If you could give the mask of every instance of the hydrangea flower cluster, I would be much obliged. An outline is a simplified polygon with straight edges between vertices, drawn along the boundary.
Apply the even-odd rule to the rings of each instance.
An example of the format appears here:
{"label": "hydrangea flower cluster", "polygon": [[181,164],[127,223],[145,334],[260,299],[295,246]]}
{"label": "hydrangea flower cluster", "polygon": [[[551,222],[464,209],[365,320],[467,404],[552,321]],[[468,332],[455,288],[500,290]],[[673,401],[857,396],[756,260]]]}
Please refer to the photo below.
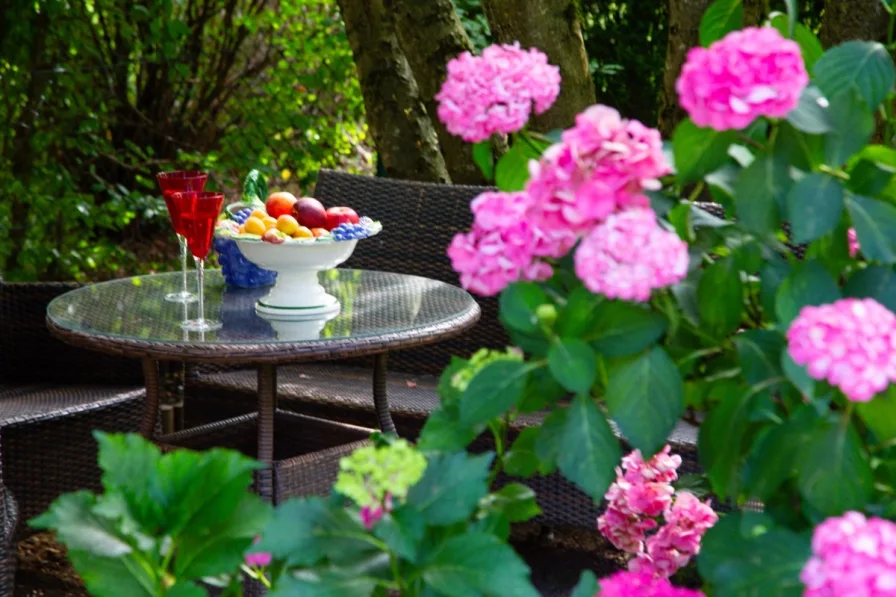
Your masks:
{"label": "hydrangea flower cluster", "polygon": [[515,347],[509,347],[505,351],[483,348],[475,352],[467,362],[466,366],[452,376],[450,382],[452,387],[461,392],[465,391],[470,382],[476,374],[486,366],[492,362],[500,360],[506,360],[522,362],[524,359],[524,355],[521,350]]}
{"label": "hydrangea flower cluster", "polygon": [[795,363],[807,367],[809,375],[814,379],[823,380],[840,389],[850,401],[867,402],[891,383],[896,381],[896,315],[872,298],[860,299],[849,298],[819,306],[805,306],[787,330],[788,351]]}
{"label": "hydrangea flower cluster", "polygon": [[674,284],[686,276],[689,263],[688,246],[675,233],[664,230],[658,224],[655,213],[649,208],[627,210],[611,215],[585,238],[577,250],[574,257],[576,274],[592,292],[601,293],[608,297],[632,301],[648,301],[653,290]]}
{"label": "hydrangea flower cluster", "polygon": [[857,255],[860,250],[860,247],[858,239],[857,234],[854,228],[850,228],[847,232],[847,237],[849,254],[853,259]]}
{"label": "hydrangea flower cluster", "polygon": [[[671,483],[677,479],[677,470],[681,463],[680,456],[671,454],[671,449],[668,445],[646,463],[638,449],[623,458],[622,468],[617,468],[617,478],[604,497],[609,503],[607,510],[597,520],[599,530],[615,547],[635,556],[629,563],[629,569],[646,575],[667,578],[689,562],[692,557],[699,553],[702,536],[719,519],[708,503],[704,503],[688,492],[676,493]],[[661,515],[666,523],[654,534],[648,536],[647,532],[658,528]]]}
{"label": "hydrangea flower cluster", "polygon": [[797,43],[784,37],[773,27],[753,27],[730,33],[707,48],[697,47],[690,50],[676,85],[681,106],[686,110],[695,124],[717,130],[744,129],[760,116],[782,118],[797,105],[802,90],[810,81]]}
{"label": "hydrangea flower cluster", "polygon": [[538,114],[545,112],[555,102],[560,90],[560,68],[549,64],[546,55],[537,49],[523,50],[518,43],[513,45],[491,45],[478,56],[465,52],[447,64],[447,76],[436,98],[438,102],[438,115],[450,133],[461,137],[468,142],[483,142],[495,133],[506,134],[523,129],[533,109]]}
{"label": "hydrangea flower cluster", "polygon": [[474,222],[471,232],[457,234],[448,248],[448,255],[455,270],[460,273],[461,283],[463,287],[484,296],[495,295],[509,284],[518,280],[543,280],[552,276],[552,268],[545,263],[533,261],[537,233],[533,224],[524,218],[530,200],[525,193],[486,192],[476,198],[471,205],[474,213]]}
{"label": "hydrangea flower cluster", "polygon": [[[658,179],[671,171],[663,155],[661,134],[635,120],[623,119],[615,109],[601,105],[594,105],[577,116],[575,126],[563,133],[561,142],[547,149],[540,162],[530,163],[530,180],[525,188],[533,202],[532,214],[549,237],[559,234],[561,241],[567,232],[584,233],[613,213],[631,207],[649,207],[649,202],[643,194],[644,189],[659,189]],[[541,256],[561,257],[569,247],[561,242]]]}
{"label": "hydrangea flower cluster", "polygon": [[362,523],[370,530],[386,512],[392,511],[395,502],[403,499],[409,490],[422,476],[426,467],[426,459],[404,439],[398,439],[389,445],[381,447],[367,446],[359,449],[340,460],[340,470],[334,488],[353,501],[359,506]]}
{"label": "hydrangea flower cluster", "polygon": [[600,581],[600,588],[599,597],[705,597],[701,591],[675,587],[665,578],[657,578],[647,573],[639,572],[621,571]]}
{"label": "hydrangea flower cluster", "polygon": [[841,517],[829,518],[815,528],[812,543],[813,554],[802,571],[800,579],[806,586],[805,597],[835,597],[851,595],[860,595],[864,597],[880,597],[896,595],[896,523],[877,518],[867,518],[859,512],[847,512]]}

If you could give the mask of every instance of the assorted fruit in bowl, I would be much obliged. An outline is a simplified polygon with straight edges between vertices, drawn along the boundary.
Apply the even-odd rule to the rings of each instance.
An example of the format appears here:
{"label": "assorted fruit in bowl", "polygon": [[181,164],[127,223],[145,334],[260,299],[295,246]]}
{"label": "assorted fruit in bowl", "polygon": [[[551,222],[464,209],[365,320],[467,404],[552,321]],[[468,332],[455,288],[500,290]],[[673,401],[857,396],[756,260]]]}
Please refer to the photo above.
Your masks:
{"label": "assorted fruit in bowl", "polygon": [[243,203],[228,206],[226,218],[218,222],[215,236],[243,240],[254,240],[273,244],[294,243],[306,244],[315,243],[327,243],[357,240],[376,234],[382,229],[382,225],[367,217],[359,217],[355,210],[342,206],[325,209],[319,200],[309,197],[298,198],[287,192],[276,192],[269,195],[264,204],[247,205]]}

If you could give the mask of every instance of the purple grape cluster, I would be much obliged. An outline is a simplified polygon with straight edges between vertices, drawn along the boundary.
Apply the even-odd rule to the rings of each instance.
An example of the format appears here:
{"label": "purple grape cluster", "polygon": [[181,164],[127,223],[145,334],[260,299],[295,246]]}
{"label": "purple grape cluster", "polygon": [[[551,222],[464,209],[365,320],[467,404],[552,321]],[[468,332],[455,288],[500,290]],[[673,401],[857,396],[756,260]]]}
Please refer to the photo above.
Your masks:
{"label": "purple grape cluster", "polygon": [[232,220],[241,225],[244,224],[252,212],[252,208],[244,208],[232,215]]}
{"label": "purple grape cluster", "polygon": [[250,262],[243,256],[236,242],[231,239],[219,237],[215,237],[213,241],[215,250],[218,255],[218,260],[227,285],[237,287],[248,288],[272,285],[276,279],[276,272],[265,270]]}
{"label": "purple grape cluster", "polygon": [[332,230],[331,231],[332,236],[335,241],[343,241],[363,239],[370,235],[368,227],[360,223],[356,224],[346,223],[341,224]]}

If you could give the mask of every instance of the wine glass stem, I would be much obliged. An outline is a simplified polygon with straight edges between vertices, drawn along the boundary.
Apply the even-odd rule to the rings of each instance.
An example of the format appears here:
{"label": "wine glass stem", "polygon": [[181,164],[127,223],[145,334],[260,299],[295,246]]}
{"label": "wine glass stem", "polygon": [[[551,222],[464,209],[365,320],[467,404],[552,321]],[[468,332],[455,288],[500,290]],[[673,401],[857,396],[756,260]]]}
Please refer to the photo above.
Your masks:
{"label": "wine glass stem", "polygon": [[188,258],[188,247],[186,238],[183,235],[177,234],[177,238],[179,243],[182,263],[182,281],[183,291],[185,295],[188,293],[187,270]]}
{"label": "wine glass stem", "polygon": [[198,319],[201,323],[205,321],[204,308],[204,260],[194,256],[198,277]]}

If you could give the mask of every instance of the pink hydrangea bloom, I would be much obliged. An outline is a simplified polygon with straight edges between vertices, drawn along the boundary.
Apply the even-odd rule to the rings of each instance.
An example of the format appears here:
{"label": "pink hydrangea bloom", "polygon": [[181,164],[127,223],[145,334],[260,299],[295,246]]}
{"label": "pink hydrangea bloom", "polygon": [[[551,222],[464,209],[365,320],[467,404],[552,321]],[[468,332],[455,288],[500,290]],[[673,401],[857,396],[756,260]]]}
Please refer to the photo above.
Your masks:
{"label": "pink hydrangea bloom", "polygon": [[708,48],[696,47],[691,49],[676,84],[680,103],[696,125],[720,130],[743,129],[760,116],[782,118],[796,106],[803,88],[808,84],[809,78],[797,43],[784,37],[773,27],[753,28],[731,32]]}
{"label": "pink hydrangea bloom", "polygon": [[[245,561],[248,566],[261,568],[266,567],[272,562],[272,554],[267,552],[255,552],[245,554]],[[260,541],[260,537],[256,537],[253,543],[256,544]]]}
{"label": "pink hydrangea bloom", "polygon": [[675,233],[664,230],[658,225],[654,211],[648,209],[633,209],[610,216],[585,238],[576,251],[574,258],[576,274],[592,292],[603,294],[610,298],[643,302],[649,300],[652,290],[669,286],[678,282],[687,274],[689,259],[687,245]]}
{"label": "pink hydrangea bloom", "polygon": [[531,205],[531,201],[529,195],[523,192],[484,192],[473,199],[469,205],[474,216],[474,228],[479,228],[487,231],[507,227],[523,218]]}
{"label": "pink hydrangea bloom", "polygon": [[829,518],[815,528],[812,543],[813,554],[803,569],[800,578],[806,586],[804,597],[891,597],[896,594],[896,523],[877,518],[868,518],[857,512],[848,512],[841,517]]}
{"label": "pink hydrangea bloom", "polygon": [[850,228],[847,232],[847,236],[849,253],[850,257],[856,257],[856,256],[860,250],[860,247],[858,239],[857,234],[854,228]]}
{"label": "pink hydrangea bloom", "polygon": [[625,478],[633,482],[639,482],[652,481],[664,483],[674,482],[678,478],[677,471],[682,462],[681,455],[671,454],[671,446],[666,445],[663,449],[654,455],[649,461],[645,462],[640,450],[634,450],[622,458],[622,467],[625,471]]}
{"label": "pink hydrangea bloom", "polygon": [[[615,109],[596,104],[578,115],[575,126],[563,133],[562,141],[548,148],[540,161],[530,161],[530,177],[526,189],[533,201],[533,215],[547,234],[578,234],[584,233],[616,211],[632,207],[649,207],[649,202],[643,194],[643,190],[659,188],[659,178],[671,170],[662,153],[662,142],[659,132],[636,121],[623,119]],[[549,256],[556,257],[562,248],[568,250],[571,245],[558,242]]]}
{"label": "pink hydrangea bloom", "polygon": [[675,587],[665,578],[657,578],[648,573],[642,573],[627,571],[623,571],[601,580],[599,596],[604,597],[704,597],[701,591]]}
{"label": "pink hydrangea bloom", "polygon": [[677,495],[673,504],[664,514],[665,523],[656,534],[646,538],[645,550],[629,563],[632,571],[648,571],[655,575],[665,577],[671,576],[680,568],[688,564],[692,557],[699,554],[701,540],[706,531],[717,522],[718,517],[707,502],[702,502],[691,493],[682,492]]}
{"label": "pink hydrangea bloom", "polygon": [[450,133],[461,137],[468,142],[477,142],[485,140],[495,133],[507,134],[522,129],[528,120],[533,109],[538,114],[545,112],[554,102],[559,94],[561,77],[558,67],[549,64],[545,54],[534,48],[527,51],[515,45],[491,45],[483,51],[481,56],[473,56],[467,51],[447,64],[447,76],[436,98],[438,102],[438,116]]}
{"label": "pink hydrangea bloom", "polygon": [[896,316],[875,300],[850,298],[819,306],[807,306],[802,309],[787,331],[788,351],[794,362],[807,367],[809,375],[815,379],[824,380],[840,389],[849,400],[866,403],[896,379]]}

